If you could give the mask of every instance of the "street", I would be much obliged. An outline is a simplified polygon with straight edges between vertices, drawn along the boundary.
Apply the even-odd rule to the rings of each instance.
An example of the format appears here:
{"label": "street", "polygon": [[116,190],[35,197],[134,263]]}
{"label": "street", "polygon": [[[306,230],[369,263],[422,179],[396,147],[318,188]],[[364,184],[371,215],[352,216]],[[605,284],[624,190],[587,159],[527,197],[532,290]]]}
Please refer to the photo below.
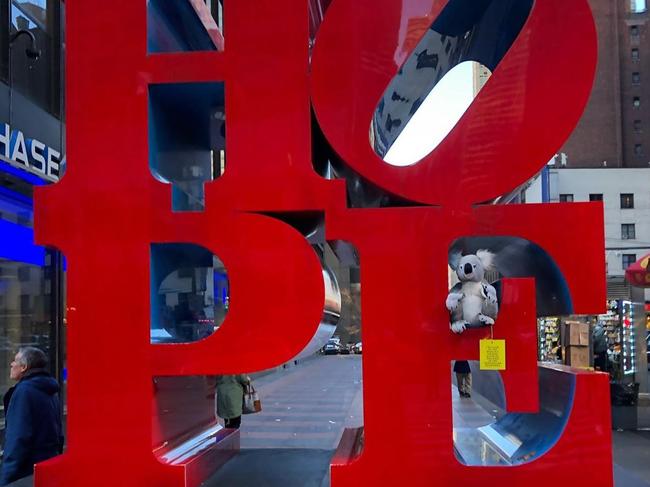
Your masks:
{"label": "street", "polygon": [[241,437],[241,449],[272,448],[306,448],[331,450],[337,447],[344,427],[362,426],[361,355],[335,355],[333,356],[318,356],[289,369],[262,377],[253,382],[261,397],[263,410],[260,414],[247,415],[242,418]]}
{"label": "street", "polygon": [[241,431],[241,452],[220,469],[214,476],[204,483],[202,487],[323,487],[329,485],[328,475],[330,461],[345,427],[353,427],[362,425],[361,355],[336,355],[332,356],[317,356],[286,369],[255,379],[254,384],[262,400],[262,413],[243,416]]}

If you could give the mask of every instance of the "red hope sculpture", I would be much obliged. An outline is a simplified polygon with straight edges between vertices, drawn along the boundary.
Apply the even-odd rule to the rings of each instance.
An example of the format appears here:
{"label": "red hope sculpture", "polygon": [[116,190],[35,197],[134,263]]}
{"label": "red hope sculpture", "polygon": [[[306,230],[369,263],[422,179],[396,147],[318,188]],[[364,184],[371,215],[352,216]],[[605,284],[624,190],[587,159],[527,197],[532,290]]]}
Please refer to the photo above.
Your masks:
{"label": "red hope sculpture", "polygon": [[[67,3],[68,173],[59,184],[36,191],[36,229],[38,242],[60,248],[69,261],[68,368],[68,442],[66,454],[36,467],[36,486],[184,486],[184,468],[160,464],[151,452],[151,376],[239,373],[269,368],[290,359],[304,347],[319,324],[324,292],[318,261],[305,239],[288,225],[261,213],[308,211],[325,212],[328,238],[350,240],[360,252],[363,286],[365,449],[358,461],[332,470],[332,485],[396,485],[406,477],[411,485],[544,485],[549,472],[574,485],[611,486],[611,459],[606,377],[582,374],[578,378],[572,413],[561,440],[536,462],[508,469],[464,467],[453,456],[449,361],[477,358],[480,330],[452,336],[444,303],[447,290],[447,250],[456,237],[476,235],[512,235],[534,241],[550,254],[567,278],[576,313],[597,313],[605,300],[601,204],[472,206],[511,190],[537,172],[571,132],[588,98],[596,60],[596,35],[587,1],[537,0],[528,23],[490,81],[446,140],[418,165],[398,169],[382,163],[368,144],[368,127],[378,99],[409,53],[401,51],[400,26],[405,17],[435,19],[446,1],[334,0],[318,35],[309,83],[308,12],[305,0],[227,2],[224,11],[228,28],[225,51],[146,55],[146,2],[87,0]],[[148,88],[150,84],[225,81],[228,112],[228,167],[223,177],[206,186],[206,210],[201,213],[171,213],[170,188],[154,180],[147,165]],[[219,332],[198,343],[169,346],[149,344],[149,255],[151,243],[192,242],[210,249],[224,261],[231,281],[231,309]],[[509,410],[535,412],[538,406],[533,281],[512,279],[505,287],[495,335],[508,339],[508,370],[504,374]],[[347,210],[343,182],[321,180],[311,167],[310,91],[319,123],[332,146],[350,166],[391,193],[432,207]],[[398,359],[386,360],[381,351],[391,347]],[[120,302],[105,302],[119,288]],[[265,291],[274,286],[273,303]]]}

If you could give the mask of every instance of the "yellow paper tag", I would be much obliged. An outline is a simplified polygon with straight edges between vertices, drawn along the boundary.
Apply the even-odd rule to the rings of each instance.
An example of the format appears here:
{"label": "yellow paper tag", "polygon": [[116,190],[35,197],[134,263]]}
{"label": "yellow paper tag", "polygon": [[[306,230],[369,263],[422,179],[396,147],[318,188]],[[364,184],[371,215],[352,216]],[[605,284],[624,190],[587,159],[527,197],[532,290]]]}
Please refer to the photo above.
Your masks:
{"label": "yellow paper tag", "polygon": [[506,370],[505,340],[484,339],[480,341],[480,370]]}

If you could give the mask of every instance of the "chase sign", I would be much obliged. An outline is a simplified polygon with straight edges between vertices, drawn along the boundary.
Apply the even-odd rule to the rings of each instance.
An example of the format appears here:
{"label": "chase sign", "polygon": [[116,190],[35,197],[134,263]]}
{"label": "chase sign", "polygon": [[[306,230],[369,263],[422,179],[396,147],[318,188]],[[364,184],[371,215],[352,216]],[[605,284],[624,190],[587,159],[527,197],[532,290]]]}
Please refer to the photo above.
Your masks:
{"label": "chase sign", "polygon": [[56,182],[59,180],[65,166],[65,159],[60,152],[48,146],[36,139],[30,139],[25,137],[22,131],[18,130],[12,130],[9,124],[0,124],[0,159],[13,166],[36,175],[45,181]]}

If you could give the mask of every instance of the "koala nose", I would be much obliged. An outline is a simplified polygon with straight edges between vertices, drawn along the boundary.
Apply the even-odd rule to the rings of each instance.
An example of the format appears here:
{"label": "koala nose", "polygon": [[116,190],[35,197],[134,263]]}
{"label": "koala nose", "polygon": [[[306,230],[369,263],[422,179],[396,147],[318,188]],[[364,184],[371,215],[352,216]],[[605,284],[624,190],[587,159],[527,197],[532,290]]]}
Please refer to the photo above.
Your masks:
{"label": "koala nose", "polygon": [[464,266],[464,273],[467,275],[472,273],[473,269],[471,264],[470,263],[466,263]]}

